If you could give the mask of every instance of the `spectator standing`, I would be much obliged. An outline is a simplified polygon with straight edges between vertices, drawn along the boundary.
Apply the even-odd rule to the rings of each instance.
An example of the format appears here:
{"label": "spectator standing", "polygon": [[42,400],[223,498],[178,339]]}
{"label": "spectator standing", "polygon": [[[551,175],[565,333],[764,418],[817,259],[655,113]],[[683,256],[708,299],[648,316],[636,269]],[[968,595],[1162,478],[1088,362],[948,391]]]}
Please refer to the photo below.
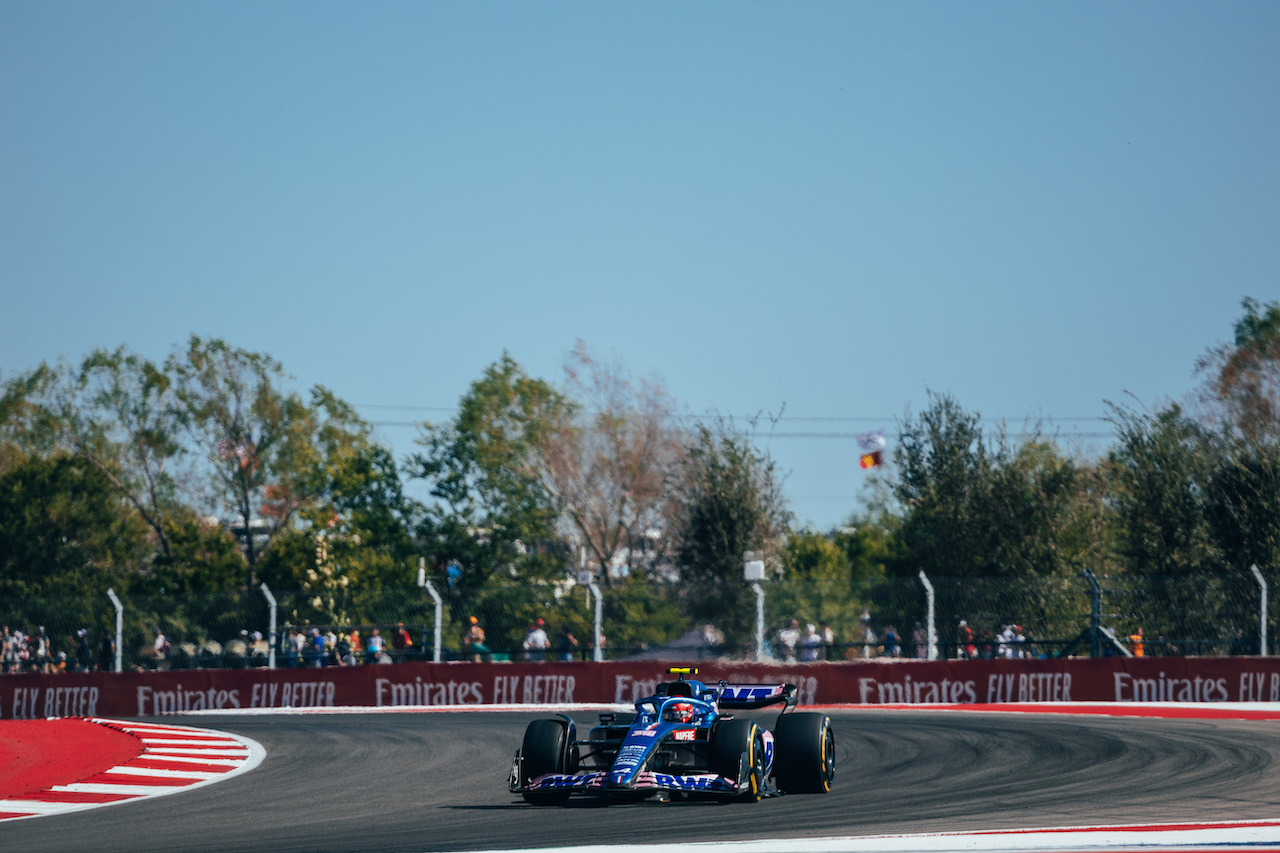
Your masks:
{"label": "spectator standing", "polygon": [[47,673],[51,671],[53,659],[52,648],[44,626],[39,626],[38,633],[36,639],[34,661],[36,671]]}
{"label": "spectator standing", "polygon": [[18,672],[18,659],[16,638],[5,625],[0,635],[0,669],[5,673]]}
{"label": "spectator standing", "polygon": [[310,633],[308,653],[309,657],[309,665],[313,667],[322,667],[327,665],[328,661],[326,651],[326,638],[320,634],[319,630],[314,627],[310,629]]}
{"label": "spectator standing", "polygon": [[312,628],[297,632],[295,639],[298,655],[298,666],[306,668],[316,667],[315,654],[315,647],[312,639],[317,629]]}
{"label": "spectator standing", "polygon": [[792,617],[787,627],[780,630],[777,635],[781,652],[786,663],[796,663],[796,648],[800,639],[799,621]]}
{"label": "spectator standing", "polygon": [[884,636],[884,642],[883,647],[885,656],[895,658],[900,657],[901,653],[900,639],[893,625],[889,625],[885,627]]}
{"label": "spectator standing", "polygon": [[999,642],[997,650],[997,656],[1008,659],[1018,659],[1026,656],[1024,646],[1025,640],[1020,626],[1011,624],[1005,626],[998,638]]}
{"label": "spectator standing", "polygon": [[825,622],[820,621],[818,626],[823,642],[823,658],[828,660],[833,659],[835,642],[835,637],[833,629]]}
{"label": "spectator standing", "polygon": [[412,638],[403,623],[397,623],[396,629],[392,637],[392,643],[395,653],[393,657],[396,663],[407,661],[412,645]]}
{"label": "spectator standing", "polygon": [[469,619],[469,627],[462,639],[462,645],[465,653],[472,662],[489,661],[491,653],[486,644],[486,633],[480,625],[477,617],[473,615]]}
{"label": "spectator standing", "polygon": [[804,662],[814,662],[821,659],[823,641],[814,624],[808,622],[805,634],[800,641],[801,650],[799,659]]}
{"label": "spectator standing", "polygon": [[386,655],[384,650],[385,640],[381,635],[379,629],[374,627],[366,645],[366,661],[369,663],[389,663],[390,659]]}
{"label": "spectator standing", "polygon": [[957,648],[957,657],[961,659],[973,659],[977,657],[977,651],[974,641],[974,632],[969,626],[966,620],[961,619],[958,625],[958,634],[959,640]]}
{"label": "spectator standing", "polygon": [[75,649],[76,661],[75,672],[91,672],[93,661],[93,651],[87,629],[82,628],[77,631],[77,640]]}
{"label": "spectator standing", "polygon": [[109,630],[105,630],[99,645],[99,654],[98,667],[99,671],[106,672],[114,671],[116,651],[116,646],[113,634]]}
{"label": "spectator standing", "polygon": [[925,630],[919,623],[915,623],[912,634],[913,654],[914,658],[919,659],[926,659],[928,646],[927,636]]}
{"label": "spectator standing", "polygon": [[155,669],[167,669],[168,665],[167,661],[171,647],[169,640],[160,627],[155,628],[155,638],[152,645],[153,657],[153,665]]}
{"label": "spectator standing", "polygon": [[539,617],[535,623],[530,624],[522,646],[526,654],[526,661],[546,661],[546,651],[549,647],[549,639],[545,631],[545,621]]}
{"label": "spectator standing", "polygon": [[862,656],[864,658],[869,658],[874,655],[878,638],[871,625],[871,615],[869,609],[864,608],[860,617]]}
{"label": "spectator standing", "polygon": [[286,658],[288,667],[292,668],[305,665],[306,653],[306,636],[300,631],[290,627],[288,634]]}
{"label": "spectator standing", "polygon": [[570,661],[574,660],[577,654],[579,643],[569,627],[565,627],[562,631],[560,636],[559,657],[560,661]]}
{"label": "spectator standing", "polygon": [[1145,646],[1142,627],[1138,626],[1134,634],[1130,635],[1129,639],[1131,646],[1131,650],[1134,657],[1144,657],[1145,651]]}
{"label": "spectator standing", "polygon": [[325,655],[326,665],[339,665],[337,649],[337,645],[339,637],[331,628],[325,635],[324,651]]}
{"label": "spectator standing", "polygon": [[[605,651],[607,648],[607,638],[602,632],[599,639],[600,659],[605,660]],[[588,645],[591,655],[590,659],[594,661],[595,657],[596,646],[594,637],[589,641]]]}
{"label": "spectator standing", "polygon": [[978,657],[982,659],[991,659],[995,656],[996,639],[993,629],[989,626],[985,626],[981,628],[980,636],[980,640],[977,647],[978,651]]}
{"label": "spectator standing", "polygon": [[334,650],[335,654],[336,664],[340,666],[347,666],[352,665],[356,662],[352,652],[351,646],[348,635],[339,633],[337,637]]}

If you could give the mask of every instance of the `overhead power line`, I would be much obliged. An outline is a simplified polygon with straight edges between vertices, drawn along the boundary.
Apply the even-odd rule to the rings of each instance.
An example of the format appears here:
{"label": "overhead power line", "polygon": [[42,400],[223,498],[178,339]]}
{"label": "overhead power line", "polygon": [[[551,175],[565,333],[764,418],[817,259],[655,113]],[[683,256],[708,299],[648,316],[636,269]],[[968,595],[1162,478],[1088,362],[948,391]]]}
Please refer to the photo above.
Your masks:
{"label": "overhead power line", "polygon": [[[877,424],[892,423],[897,420],[897,416],[814,416],[784,415],[776,418],[763,414],[749,416],[737,415],[730,418],[746,421],[755,420],[759,423],[858,423]],[[359,409],[378,409],[402,411],[441,412],[455,412],[457,407],[398,404],[367,404],[355,404]],[[1088,422],[1108,422],[1108,418],[1101,416],[1072,416],[1060,417],[1044,416],[1036,417],[1029,416],[1021,418],[1022,422],[1032,421],[1053,424]],[[978,421],[994,423],[1015,423],[1015,419],[1001,416],[980,416]],[[396,426],[416,426],[421,421],[374,421],[377,425]],[[680,419],[697,419],[697,415],[676,415]],[[789,437],[826,437],[797,434]]]}
{"label": "overhead power line", "polygon": [[[812,439],[856,441],[861,434],[849,432],[812,432],[790,431],[775,432],[763,431],[755,436],[760,439]],[[373,426],[380,427],[409,428],[422,426],[420,421],[390,421],[376,420],[369,423]],[[1061,435],[1065,438],[1081,438],[1096,439],[1113,437],[1113,433],[1103,432],[1071,432]],[[1052,434],[1041,432],[1015,432],[1006,434],[1011,438],[1026,438],[1038,436],[1053,437]]]}

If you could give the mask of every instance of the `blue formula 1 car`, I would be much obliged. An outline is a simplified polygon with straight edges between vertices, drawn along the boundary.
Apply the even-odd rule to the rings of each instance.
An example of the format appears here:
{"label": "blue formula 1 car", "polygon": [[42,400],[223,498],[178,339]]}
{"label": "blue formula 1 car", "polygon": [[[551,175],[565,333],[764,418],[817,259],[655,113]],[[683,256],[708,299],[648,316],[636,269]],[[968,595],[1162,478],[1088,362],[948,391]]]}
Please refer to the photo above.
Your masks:
{"label": "blue formula 1 car", "polygon": [[[678,680],[658,684],[656,694],[635,703],[635,713],[604,713],[585,741],[577,738],[575,722],[568,716],[531,721],[513,761],[508,789],[533,805],[564,805],[573,793],[666,800],[676,797],[722,799],[749,802],[780,793],[826,793],[834,778],[834,738],[827,714],[795,712],[797,689],[794,684],[746,685],[720,683],[714,687],[684,677],[697,669],[673,668]],[[772,732],[747,719],[736,719],[730,711],[759,709],[774,705],[783,705]]]}

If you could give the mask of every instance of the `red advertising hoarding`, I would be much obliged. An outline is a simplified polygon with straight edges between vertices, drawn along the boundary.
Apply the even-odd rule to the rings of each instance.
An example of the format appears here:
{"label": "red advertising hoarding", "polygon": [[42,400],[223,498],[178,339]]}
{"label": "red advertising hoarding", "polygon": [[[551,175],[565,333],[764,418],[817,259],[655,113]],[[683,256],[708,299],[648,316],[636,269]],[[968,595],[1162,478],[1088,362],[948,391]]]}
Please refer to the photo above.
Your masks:
{"label": "red advertising hoarding", "polygon": [[[417,663],[290,669],[194,670],[50,675],[36,674],[0,674],[0,719],[54,716],[144,716],[178,714],[186,711],[349,706],[555,705],[570,703],[629,703],[652,692],[665,675],[666,662],[617,662],[477,663]],[[796,683],[801,705],[996,704],[1044,702],[1280,702],[1280,658],[1234,657],[1230,658],[1138,658],[941,661],[827,662],[786,665],[722,662],[700,665],[699,679],[709,682]]]}

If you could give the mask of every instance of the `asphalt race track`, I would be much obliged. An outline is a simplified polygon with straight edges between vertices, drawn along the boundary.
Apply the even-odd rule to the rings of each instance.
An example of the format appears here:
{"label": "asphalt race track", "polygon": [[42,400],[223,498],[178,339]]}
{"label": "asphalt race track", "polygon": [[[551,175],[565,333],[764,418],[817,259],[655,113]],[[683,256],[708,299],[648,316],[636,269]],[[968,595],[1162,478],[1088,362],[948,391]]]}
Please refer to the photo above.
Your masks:
{"label": "asphalt race track", "polygon": [[[197,791],[73,814],[0,824],[0,849],[29,852],[78,850],[115,853],[194,851],[441,851],[553,846],[577,843],[707,840],[1272,818],[1280,811],[1280,725],[1274,722],[1178,720],[1025,714],[863,710],[833,712],[838,751],[836,788],[830,795],[781,797],[756,804],[687,803],[606,805],[576,801],[566,808],[534,808],[506,792],[508,766],[528,721],[546,714],[489,712],[181,718],[181,722],[246,735],[266,747],[266,760],[253,772]],[[595,716],[578,713],[581,729]]]}

